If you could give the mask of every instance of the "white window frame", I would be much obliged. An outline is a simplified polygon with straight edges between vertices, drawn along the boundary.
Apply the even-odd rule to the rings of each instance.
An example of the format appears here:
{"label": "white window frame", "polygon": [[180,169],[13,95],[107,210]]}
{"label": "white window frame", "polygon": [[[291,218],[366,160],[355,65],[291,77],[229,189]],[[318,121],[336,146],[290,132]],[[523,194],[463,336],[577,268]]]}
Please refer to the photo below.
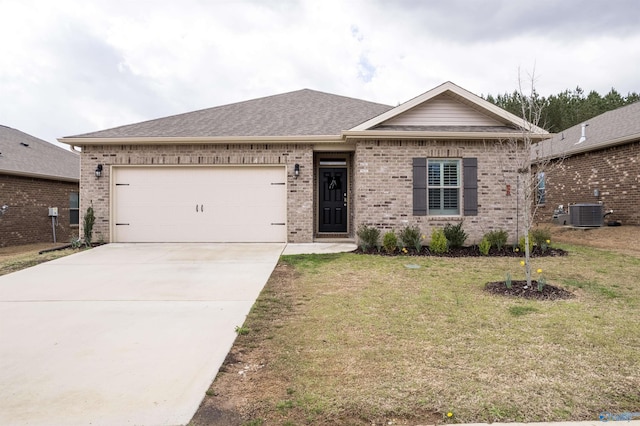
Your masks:
{"label": "white window frame", "polygon": [[[462,207],[462,159],[440,158],[433,159],[427,159],[427,215],[432,216],[460,216]],[[455,192],[455,202],[456,206],[454,208],[446,206],[447,200],[447,193],[451,194],[451,190]],[[455,182],[452,182],[451,175],[446,174],[445,165],[455,165]],[[432,174],[434,165],[439,165],[439,175],[436,180]],[[438,208],[432,207],[432,201],[434,204],[438,201]],[[433,195],[438,192],[437,200]]]}

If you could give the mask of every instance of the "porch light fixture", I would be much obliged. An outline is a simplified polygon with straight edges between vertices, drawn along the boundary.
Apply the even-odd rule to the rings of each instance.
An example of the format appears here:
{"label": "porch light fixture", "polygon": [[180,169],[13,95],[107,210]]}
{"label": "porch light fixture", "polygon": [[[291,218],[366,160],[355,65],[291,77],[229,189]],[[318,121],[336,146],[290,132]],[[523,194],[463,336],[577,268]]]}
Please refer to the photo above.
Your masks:
{"label": "porch light fixture", "polygon": [[102,164],[98,164],[95,170],[95,174],[96,178],[100,178],[102,174],[103,166]]}
{"label": "porch light fixture", "polygon": [[300,172],[300,165],[296,163],[294,166],[294,175],[296,179],[299,176]]}

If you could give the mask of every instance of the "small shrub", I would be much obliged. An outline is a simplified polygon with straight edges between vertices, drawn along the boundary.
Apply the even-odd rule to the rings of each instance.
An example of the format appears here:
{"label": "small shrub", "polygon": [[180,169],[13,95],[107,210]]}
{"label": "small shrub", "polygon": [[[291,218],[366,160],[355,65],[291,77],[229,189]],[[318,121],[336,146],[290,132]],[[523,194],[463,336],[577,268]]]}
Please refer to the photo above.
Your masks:
{"label": "small shrub", "polygon": [[540,292],[542,292],[546,284],[546,280],[544,276],[540,276],[537,281],[537,290]]}
{"label": "small shrub", "polygon": [[429,247],[432,252],[436,254],[441,254],[447,252],[448,248],[448,242],[443,229],[433,229],[431,236],[431,241]]}
{"label": "small shrub", "polygon": [[484,256],[487,256],[491,247],[491,243],[485,235],[481,241],[479,245],[479,249],[480,253]]}
{"label": "small shrub", "polygon": [[500,229],[501,230],[496,230],[488,232],[485,236],[489,241],[491,245],[491,247],[495,247],[497,250],[501,250],[507,243],[508,235],[507,231]]}
{"label": "small shrub", "polygon": [[512,287],[512,280],[511,275],[508,271],[506,274],[505,283],[507,289],[511,289]]}
{"label": "small shrub", "polygon": [[78,238],[75,237],[71,239],[70,243],[72,248],[75,249],[79,249],[82,245],[82,241]]}
{"label": "small shrub", "polygon": [[403,246],[413,248],[418,252],[420,252],[422,245],[421,240],[422,238],[420,230],[417,226],[411,227],[407,226],[402,230],[400,231],[399,238]]}
{"label": "small shrub", "polygon": [[395,252],[398,245],[398,240],[395,233],[393,231],[389,231],[384,234],[383,238],[383,242],[382,244],[384,249],[388,254],[392,254]]}
{"label": "small shrub", "polygon": [[446,224],[443,231],[446,238],[451,248],[459,248],[463,246],[468,236],[462,228],[463,222],[460,222],[456,225]]}
{"label": "small shrub", "polygon": [[374,227],[365,225],[361,225],[358,229],[357,234],[359,241],[360,246],[363,251],[367,251],[378,246],[378,242],[380,237],[380,230]]}
{"label": "small shrub", "polygon": [[[518,246],[521,253],[522,252],[524,255],[525,251],[525,236],[521,236],[523,237],[520,237]],[[530,254],[532,252],[534,243],[530,233],[529,238],[529,250]]]}
{"label": "small shrub", "polygon": [[546,241],[551,239],[551,231],[547,228],[536,228],[531,231],[530,235],[534,242],[534,244],[539,246],[546,242]]}
{"label": "small shrub", "polygon": [[551,231],[547,228],[537,228],[532,230],[530,234],[533,240],[534,244],[538,246],[544,252],[549,248],[551,239]]}
{"label": "small shrub", "polygon": [[87,208],[87,211],[84,217],[83,224],[84,238],[84,242],[86,246],[91,246],[91,244],[94,222],[95,224],[95,217],[93,208],[91,206]]}

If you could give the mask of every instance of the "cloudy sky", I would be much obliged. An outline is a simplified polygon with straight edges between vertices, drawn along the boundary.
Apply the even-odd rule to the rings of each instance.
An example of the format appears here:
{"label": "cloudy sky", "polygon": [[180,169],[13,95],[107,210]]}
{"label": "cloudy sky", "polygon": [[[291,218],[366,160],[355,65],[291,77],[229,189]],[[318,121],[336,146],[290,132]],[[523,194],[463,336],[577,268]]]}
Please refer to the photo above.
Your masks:
{"label": "cloudy sky", "polygon": [[604,94],[614,87],[623,94],[640,91],[640,1],[631,0],[190,0],[0,0],[0,123],[48,141],[61,137],[306,88],[395,105],[410,99],[448,80],[480,95],[510,92],[517,88],[519,70],[525,81],[535,68],[536,89],[545,96],[578,86]]}

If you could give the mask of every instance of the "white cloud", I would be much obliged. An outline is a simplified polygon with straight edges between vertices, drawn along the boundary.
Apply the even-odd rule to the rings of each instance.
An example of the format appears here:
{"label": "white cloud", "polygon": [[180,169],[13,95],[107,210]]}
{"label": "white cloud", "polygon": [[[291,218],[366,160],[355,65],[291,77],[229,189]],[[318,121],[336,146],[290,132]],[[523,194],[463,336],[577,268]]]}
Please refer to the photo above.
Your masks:
{"label": "white cloud", "polygon": [[414,97],[449,79],[478,94],[510,92],[517,87],[518,67],[524,72],[536,69],[538,91],[544,96],[578,86],[603,93],[614,87],[624,94],[640,90],[640,80],[634,66],[640,62],[640,29],[635,22],[640,5],[632,0],[601,2],[597,0],[536,1],[478,0],[453,0],[444,2],[363,0],[215,1],[189,0],[173,1],[77,0],[0,0],[0,38],[3,42],[3,53],[0,57],[0,98],[0,122],[50,141],[55,138],[298,89],[305,87],[394,105]]}

